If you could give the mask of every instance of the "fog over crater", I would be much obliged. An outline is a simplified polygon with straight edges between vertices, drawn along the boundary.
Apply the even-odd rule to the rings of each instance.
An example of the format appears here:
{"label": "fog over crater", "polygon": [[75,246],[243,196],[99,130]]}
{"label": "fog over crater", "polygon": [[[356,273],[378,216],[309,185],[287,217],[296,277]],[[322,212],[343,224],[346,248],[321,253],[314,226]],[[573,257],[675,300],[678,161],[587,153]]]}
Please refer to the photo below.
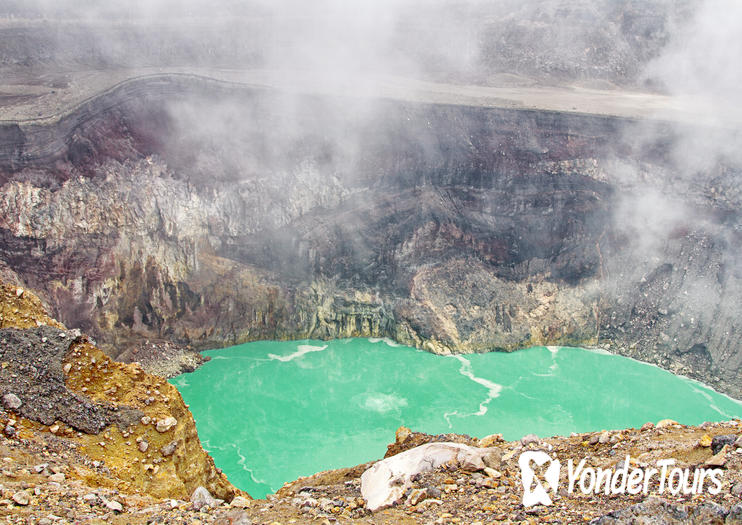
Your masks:
{"label": "fog over crater", "polygon": [[180,347],[206,348],[259,339],[385,337],[440,353],[509,350],[544,344],[598,346],[698,378],[739,398],[742,349],[740,342],[740,126],[739,95],[742,7],[731,1],[369,2],[126,2],[56,2],[35,0],[0,4],[0,270],[3,279],[35,289],[61,321],[89,332],[116,357],[156,364]]}

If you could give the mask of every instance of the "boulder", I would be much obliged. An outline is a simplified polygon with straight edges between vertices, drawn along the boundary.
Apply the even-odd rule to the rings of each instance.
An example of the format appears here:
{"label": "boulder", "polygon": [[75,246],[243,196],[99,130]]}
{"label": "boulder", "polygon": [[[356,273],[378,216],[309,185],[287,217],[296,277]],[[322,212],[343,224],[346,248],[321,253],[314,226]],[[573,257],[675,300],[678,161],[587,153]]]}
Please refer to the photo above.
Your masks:
{"label": "boulder", "polygon": [[718,453],[725,445],[733,445],[737,439],[737,434],[730,434],[728,435],[720,435],[714,436],[711,442],[711,447],[714,454]]}
{"label": "boulder", "polygon": [[251,505],[251,501],[248,499],[242,496],[237,496],[230,502],[230,506],[236,508],[247,508]]}
{"label": "boulder", "polygon": [[21,506],[25,506],[29,504],[30,499],[28,493],[24,491],[20,491],[13,494],[12,499],[17,505]]}
{"label": "boulder", "polygon": [[504,441],[503,436],[500,432],[496,434],[492,434],[482,438],[479,442],[480,447],[484,448],[488,448],[500,442]]}
{"label": "boulder", "polygon": [[105,507],[109,510],[116,512],[122,512],[123,510],[123,506],[120,502],[113,500],[107,500],[105,503]]}
{"label": "boulder", "polygon": [[191,496],[192,507],[196,510],[200,510],[205,507],[218,507],[222,502],[222,500],[214,498],[205,487],[199,486],[194,491]]}
{"label": "boulder", "polygon": [[411,479],[414,475],[435,469],[448,462],[455,461],[462,465],[473,467],[480,465],[479,470],[484,469],[483,457],[490,453],[492,449],[473,447],[457,443],[443,442],[425,444],[406,451],[378,462],[365,471],[361,477],[361,493],[366,502],[367,508],[372,511],[393,505],[402,498],[406,491],[412,484]]}
{"label": "boulder", "polygon": [[18,396],[12,393],[7,393],[2,398],[4,406],[9,410],[17,410],[22,406],[22,402]]}

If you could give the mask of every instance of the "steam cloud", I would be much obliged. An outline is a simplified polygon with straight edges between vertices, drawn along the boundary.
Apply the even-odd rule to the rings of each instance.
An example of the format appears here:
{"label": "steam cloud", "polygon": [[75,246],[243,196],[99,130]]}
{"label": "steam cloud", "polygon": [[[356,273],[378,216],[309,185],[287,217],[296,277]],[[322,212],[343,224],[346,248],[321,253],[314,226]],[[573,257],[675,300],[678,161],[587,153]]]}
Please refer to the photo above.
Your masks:
{"label": "steam cloud", "polygon": [[[524,2],[520,0],[357,0],[218,0],[214,2],[163,0],[96,1],[92,0],[6,0],[0,7],[0,23],[26,28],[48,27],[48,32],[20,32],[37,54],[24,60],[0,54],[0,67],[17,67],[25,62],[53,64],[61,69],[179,66],[284,71],[295,82],[313,81],[345,86],[349,98],[359,91],[373,92],[374,79],[390,75],[464,84],[527,86],[538,85],[580,86],[601,89],[650,90],[669,95],[676,109],[705,115],[697,125],[660,122],[635,124],[624,136],[632,151],[662,157],[655,162],[616,157],[606,169],[618,192],[613,220],[639,264],[625,272],[638,279],[660,267],[673,239],[689,231],[718,235],[723,225],[698,209],[739,210],[742,200],[736,191],[742,171],[742,142],[740,138],[742,69],[737,65],[742,53],[742,4],[734,0],[652,0],[555,0]],[[257,158],[240,151],[239,142],[246,137],[258,138],[267,130],[251,128],[254,110],[226,100],[210,116],[184,102],[171,105],[177,135],[172,142],[221,144],[237,177],[268,176]],[[357,123],[379,118],[375,102],[357,102],[342,115],[332,113],[316,118],[337,153],[328,176],[306,177],[311,187],[291,190],[313,195],[305,202],[307,208],[324,202],[319,188],[330,183],[339,185],[363,154]],[[290,96],[280,98],[283,110],[264,147],[275,157],[305,147],[296,131],[302,124],[298,102]],[[680,302],[706,306],[713,305],[719,292],[713,281],[688,277]],[[423,129],[412,148],[430,157],[444,155]],[[738,267],[735,241],[729,237],[724,257]],[[275,225],[287,224],[300,210],[285,210]],[[191,166],[214,166],[213,158],[195,158]]]}

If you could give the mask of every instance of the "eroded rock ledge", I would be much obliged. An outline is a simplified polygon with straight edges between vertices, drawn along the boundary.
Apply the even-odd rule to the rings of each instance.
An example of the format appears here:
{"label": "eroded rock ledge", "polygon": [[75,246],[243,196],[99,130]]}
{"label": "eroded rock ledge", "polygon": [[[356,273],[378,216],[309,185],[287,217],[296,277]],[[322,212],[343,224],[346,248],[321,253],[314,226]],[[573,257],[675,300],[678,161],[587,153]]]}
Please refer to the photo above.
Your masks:
{"label": "eroded rock ledge", "polygon": [[[439,353],[509,350],[540,344],[600,346],[695,377],[739,397],[742,357],[738,328],[740,287],[738,243],[740,219],[739,167],[720,162],[703,182],[689,181],[673,153],[691,128],[591,115],[301,95],[180,77],[138,80],[93,99],[54,124],[6,124],[0,131],[0,259],[5,278],[36,290],[54,314],[68,326],[82,328],[114,357],[157,363],[160,343],[202,349],[253,340],[382,336]],[[670,192],[684,214],[650,229],[655,217],[632,207],[649,191]]]}

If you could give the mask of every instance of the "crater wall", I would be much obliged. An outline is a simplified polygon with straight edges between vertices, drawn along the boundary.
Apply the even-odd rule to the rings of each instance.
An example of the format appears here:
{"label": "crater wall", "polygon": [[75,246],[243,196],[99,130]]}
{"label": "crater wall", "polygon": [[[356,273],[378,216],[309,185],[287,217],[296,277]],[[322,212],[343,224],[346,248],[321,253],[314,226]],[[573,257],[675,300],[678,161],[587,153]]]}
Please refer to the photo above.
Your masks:
{"label": "crater wall", "polygon": [[[201,349],[252,340],[384,336],[439,353],[511,350],[538,344],[599,346],[697,378],[739,397],[742,350],[738,339],[740,280],[737,246],[739,235],[738,167],[721,161],[704,179],[686,177],[674,153],[685,132],[667,124],[571,113],[491,108],[292,94],[184,76],[132,80],[55,119],[0,124],[0,270],[4,277],[35,289],[59,320],[92,335],[117,358],[133,360],[146,342],[171,343]],[[653,192],[671,196],[677,207],[659,214],[644,199]]]}

